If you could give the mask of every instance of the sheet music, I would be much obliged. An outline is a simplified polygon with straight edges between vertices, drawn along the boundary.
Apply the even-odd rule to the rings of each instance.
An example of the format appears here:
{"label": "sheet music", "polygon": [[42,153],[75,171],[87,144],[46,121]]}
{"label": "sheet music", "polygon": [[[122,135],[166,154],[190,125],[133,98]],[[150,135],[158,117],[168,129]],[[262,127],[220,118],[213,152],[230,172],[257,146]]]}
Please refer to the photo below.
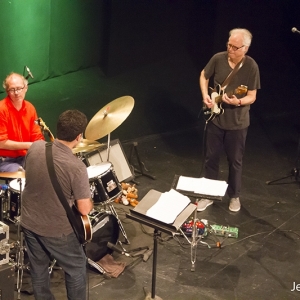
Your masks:
{"label": "sheet music", "polygon": [[204,178],[205,177],[200,178],[196,178],[190,177],[180,176],[178,180],[177,186],[176,189],[193,192],[198,194],[214,196],[224,196],[226,192],[228,185],[225,181],[215,180]]}
{"label": "sheet music", "polygon": [[191,202],[189,198],[176,191],[172,189],[168,192],[162,193],[159,199],[152,207],[147,210],[146,215],[162,222],[169,224],[173,223],[178,215],[182,212],[187,205]]}

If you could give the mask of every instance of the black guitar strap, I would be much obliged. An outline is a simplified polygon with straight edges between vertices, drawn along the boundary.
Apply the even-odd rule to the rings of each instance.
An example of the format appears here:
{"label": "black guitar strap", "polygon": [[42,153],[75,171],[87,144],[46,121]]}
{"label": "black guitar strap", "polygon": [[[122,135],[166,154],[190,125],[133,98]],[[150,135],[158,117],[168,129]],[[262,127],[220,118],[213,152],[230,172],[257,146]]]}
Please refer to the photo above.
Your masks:
{"label": "black guitar strap", "polygon": [[58,181],[54,167],[52,151],[52,143],[46,143],[45,152],[48,171],[52,184],[57,195],[66,211],[68,218],[73,229],[80,243],[83,244],[85,241],[81,238],[79,233],[81,232],[81,224],[79,224],[71,208],[68,203],[67,199],[66,199],[64,194]]}

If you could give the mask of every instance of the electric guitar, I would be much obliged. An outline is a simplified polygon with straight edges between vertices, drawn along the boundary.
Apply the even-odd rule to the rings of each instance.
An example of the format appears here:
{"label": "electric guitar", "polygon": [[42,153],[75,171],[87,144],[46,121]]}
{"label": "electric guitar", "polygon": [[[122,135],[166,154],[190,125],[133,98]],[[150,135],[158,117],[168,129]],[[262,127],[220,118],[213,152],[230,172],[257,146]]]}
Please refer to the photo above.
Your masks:
{"label": "electric guitar", "polygon": [[[75,222],[77,223],[77,227],[75,224],[71,224],[76,234],[78,239],[81,244],[86,244],[86,243],[91,241],[92,239],[92,227],[89,216],[87,215],[81,215],[81,213],[80,213],[75,205],[72,206],[72,211],[75,218]],[[35,122],[40,126],[42,131],[46,131],[51,141],[52,142],[53,142],[55,138],[54,137],[50,130],[42,119],[43,118],[38,118]]]}
{"label": "electric guitar", "polygon": [[[222,97],[224,93],[224,92],[221,88],[217,93],[217,89],[213,89],[211,94],[211,98],[213,102],[214,100],[214,105],[210,108],[208,108],[205,104],[203,108],[204,115],[208,115],[208,118],[206,118],[206,122],[207,121],[213,120],[216,116],[224,113],[224,109],[222,107]],[[234,90],[235,91],[226,92],[229,97],[233,95],[244,95],[248,92],[248,87],[244,85],[241,85]]]}

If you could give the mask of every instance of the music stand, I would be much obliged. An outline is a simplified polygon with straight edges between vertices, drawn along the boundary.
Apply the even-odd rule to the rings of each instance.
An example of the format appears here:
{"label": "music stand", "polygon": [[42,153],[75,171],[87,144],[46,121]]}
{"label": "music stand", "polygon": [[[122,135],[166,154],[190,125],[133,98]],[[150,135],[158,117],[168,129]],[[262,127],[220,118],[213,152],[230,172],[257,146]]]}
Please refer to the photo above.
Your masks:
{"label": "music stand", "polygon": [[[160,297],[156,296],[155,292],[156,284],[156,276],[157,254],[157,240],[161,232],[163,232],[174,236],[179,229],[182,225],[195,210],[197,207],[191,203],[182,211],[180,213],[172,224],[168,224],[157,220],[150,217],[146,215],[148,209],[150,209],[159,199],[162,193],[152,189],[147,193],[144,197],[134,209],[129,209],[129,213],[126,213],[126,217],[140,223],[148,226],[154,228],[153,243],[154,241],[153,252],[152,279],[151,299],[160,300]],[[147,300],[149,299],[149,294],[145,296]],[[146,288],[144,288],[144,289],[146,293]]]}
{"label": "music stand", "polygon": [[185,190],[178,189],[177,187],[179,179],[181,175],[179,175],[175,174],[171,187],[172,188],[186,196],[198,199],[207,199],[215,201],[222,201],[223,197],[224,196],[217,196],[205,194],[201,194]]}

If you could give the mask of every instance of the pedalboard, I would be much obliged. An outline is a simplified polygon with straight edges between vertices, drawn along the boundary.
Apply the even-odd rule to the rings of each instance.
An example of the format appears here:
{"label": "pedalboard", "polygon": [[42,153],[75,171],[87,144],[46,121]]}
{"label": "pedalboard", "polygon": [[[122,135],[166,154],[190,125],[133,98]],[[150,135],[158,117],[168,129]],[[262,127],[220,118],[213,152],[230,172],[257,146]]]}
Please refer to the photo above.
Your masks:
{"label": "pedalboard", "polygon": [[220,225],[216,225],[216,224],[214,225],[210,225],[211,230],[209,230],[213,233],[218,236],[231,237],[238,238],[238,228],[236,227],[232,227]]}

